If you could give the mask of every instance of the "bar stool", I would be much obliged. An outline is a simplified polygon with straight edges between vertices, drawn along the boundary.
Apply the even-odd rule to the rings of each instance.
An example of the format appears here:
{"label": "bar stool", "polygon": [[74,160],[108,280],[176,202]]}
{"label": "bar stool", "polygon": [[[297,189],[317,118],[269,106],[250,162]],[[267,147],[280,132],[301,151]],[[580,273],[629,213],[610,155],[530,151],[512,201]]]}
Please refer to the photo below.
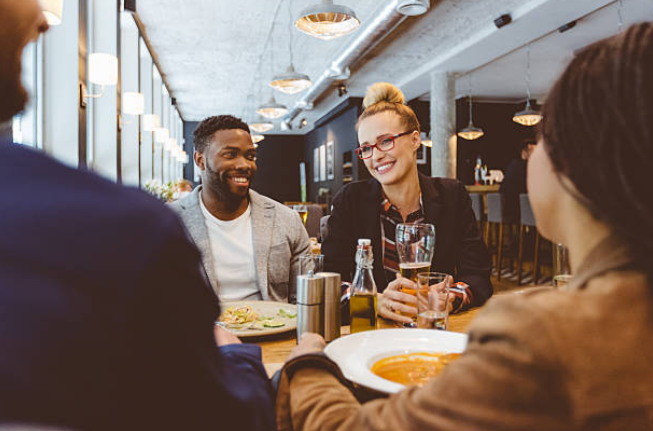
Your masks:
{"label": "bar stool", "polygon": [[518,273],[517,284],[521,286],[522,272],[523,248],[523,237],[527,226],[535,228],[535,242],[532,281],[534,285],[537,283],[539,272],[539,259],[540,235],[537,230],[534,216],[527,193],[519,195],[520,205],[520,219],[519,240],[517,269]]}
{"label": "bar stool", "polygon": [[[494,227],[498,225],[498,231],[496,253],[497,280],[501,281],[502,271],[503,251],[504,245],[503,241],[504,235],[504,228],[502,204],[502,198],[500,193],[489,193],[486,195],[487,209],[487,219],[485,229],[485,241],[489,249],[491,244],[490,230],[494,231],[497,229]],[[510,270],[512,271],[513,262],[511,254],[510,261]]]}
{"label": "bar stool", "polygon": [[470,196],[472,205],[472,209],[474,213],[477,223],[478,228],[482,233],[482,224],[484,220],[485,216],[483,209],[483,205],[482,196],[478,193],[470,193]]}

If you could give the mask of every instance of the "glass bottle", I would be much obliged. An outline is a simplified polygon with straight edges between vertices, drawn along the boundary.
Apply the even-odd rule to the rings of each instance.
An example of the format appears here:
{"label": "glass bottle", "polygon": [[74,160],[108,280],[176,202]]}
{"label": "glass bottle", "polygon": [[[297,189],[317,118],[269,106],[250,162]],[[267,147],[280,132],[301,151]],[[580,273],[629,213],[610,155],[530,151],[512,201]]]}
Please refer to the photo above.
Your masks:
{"label": "glass bottle", "polygon": [[371,240],[367,239],[359,239],[355,259],[357,267],[350,290],[350,317],[351,333],[361,332],[368,330],[376,329],[377,315],[377,290],[372,271],[373,265],[373,255],[372,251]]}

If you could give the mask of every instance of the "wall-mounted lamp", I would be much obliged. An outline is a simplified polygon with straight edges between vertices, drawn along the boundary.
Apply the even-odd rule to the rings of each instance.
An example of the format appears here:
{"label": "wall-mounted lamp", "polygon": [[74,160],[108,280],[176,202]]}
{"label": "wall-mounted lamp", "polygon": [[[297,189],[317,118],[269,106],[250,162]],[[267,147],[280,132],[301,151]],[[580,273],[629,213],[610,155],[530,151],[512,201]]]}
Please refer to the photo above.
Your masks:
{"label": "wall-mounted lamp", "polygon": [[40,6],[48,24],[48,25],[53,26],[60,25],[62,22],[63,6],[64,0],[40,0]]}
{"label": "wall-mounted lamp", "polygon": [[101,92],[98,94],[89,94],[83,91],[83,99],[94,98],[99,98],[104,95],[105,87],[116,85],[118,80],[118,60],[116,56],[105,53],[94,53],[89,55],[88,64],[88,78],[91,83],[101,86]]}
{"label": "wall-mounted lamp", "polygon": [[160,144],[165,144],[169,137],[169,130],[166,128],[158,128],[154,130],[154,139],[155,143]]}
{"label": "wall-mounted lamp", "polygon": [[155,114],[147,114],[142,116],[142,123],[143,131],[148,132],[152,132],[156,131],[159,127],[159,116]]}
{"label": "wall-mounted lamp", "polygon": [[144,114],[145,99],[143,94],[139,92],[125,92],[122,96],[123,107],[122,108],[123,114],[127,115],[138,116]]}
{"label": "wall-mounted lamp", "polygon": [[125,92],[122,96],[122,113],[120,123],[121,125],[126,124],[130,124],[134,121],[122,121],[122,115],[139,116],[144,114],[144,108],[145,102],[143,94],[138,92]]}

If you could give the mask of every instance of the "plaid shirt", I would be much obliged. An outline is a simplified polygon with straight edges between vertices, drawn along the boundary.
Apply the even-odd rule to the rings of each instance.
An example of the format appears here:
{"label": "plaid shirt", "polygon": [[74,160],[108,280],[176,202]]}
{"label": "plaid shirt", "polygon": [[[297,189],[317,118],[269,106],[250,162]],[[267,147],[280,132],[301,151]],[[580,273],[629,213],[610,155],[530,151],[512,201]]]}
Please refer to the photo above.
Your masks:
{"label": "plaid shirt", "polygon": [[[423,211],[422,200],[420,195],[420,205],[419,209],[408,215],[404,220],[397,208],[385,197],[381,203],[380,220],[382,252],[382,260],[387,279],[391,281],[396,278],[396,274],[400,272],[399,265],[399,257],[396,248],[395,239],[396,225],[403,223],[415,224],[424,222],[425,218]],[[453,312],[460,311],[470,305],[473,297],[468,285],[462,282],[458,282],[451,286],[450,291],[455,297],[453,305]]]}

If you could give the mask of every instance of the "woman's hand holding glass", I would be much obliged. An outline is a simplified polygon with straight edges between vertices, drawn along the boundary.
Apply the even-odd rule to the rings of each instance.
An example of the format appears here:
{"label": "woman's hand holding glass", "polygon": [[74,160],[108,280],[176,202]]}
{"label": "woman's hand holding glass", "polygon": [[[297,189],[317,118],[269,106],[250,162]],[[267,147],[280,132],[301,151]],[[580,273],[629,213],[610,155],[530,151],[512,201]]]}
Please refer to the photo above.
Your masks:
{"label": "woman's hand holding glass", "polygon": [[393,281],[389,283],[382,294],[378,294],[377,301],[378,313],[381,317],[406,324],[411,324],[414,320],[412,316],[417,316],[417,297],[413,294],[403,292],[404,289],[410,292],[415,292],[417,288],[416,283],[397,274],[397,278]]}

